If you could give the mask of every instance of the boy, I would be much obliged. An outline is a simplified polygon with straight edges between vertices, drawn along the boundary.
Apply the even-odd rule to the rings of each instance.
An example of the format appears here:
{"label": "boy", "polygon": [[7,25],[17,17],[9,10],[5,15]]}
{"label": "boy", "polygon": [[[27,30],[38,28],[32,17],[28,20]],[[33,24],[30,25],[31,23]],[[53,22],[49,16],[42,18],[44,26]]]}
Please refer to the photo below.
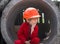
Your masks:
{"label": "boy", "polygon": [[27,21],[21,25],[19,31],[18,29],[17,37],[18,35],[18,40],[15,40],[15,44],[39,44],[40,40],[38,36],[38,28],[37,21],[38,23],[38,18],[41,17],[39,14],[38,10],[36,8],[30,7],[26,9],[23,13],[23,18]]}

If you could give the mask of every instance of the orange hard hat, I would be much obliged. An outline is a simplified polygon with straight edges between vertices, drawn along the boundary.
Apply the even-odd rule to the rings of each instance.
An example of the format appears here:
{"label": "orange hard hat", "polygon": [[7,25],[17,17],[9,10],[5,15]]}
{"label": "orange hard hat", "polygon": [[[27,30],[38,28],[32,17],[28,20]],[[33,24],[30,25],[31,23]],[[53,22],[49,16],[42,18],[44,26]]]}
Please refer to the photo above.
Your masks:
{"label": "orange hard hat", "polygon": [[23,13],[23,18],[26,19],[34,18],[41,17],[41,16],[36,8],[30,7],[26,9]]}

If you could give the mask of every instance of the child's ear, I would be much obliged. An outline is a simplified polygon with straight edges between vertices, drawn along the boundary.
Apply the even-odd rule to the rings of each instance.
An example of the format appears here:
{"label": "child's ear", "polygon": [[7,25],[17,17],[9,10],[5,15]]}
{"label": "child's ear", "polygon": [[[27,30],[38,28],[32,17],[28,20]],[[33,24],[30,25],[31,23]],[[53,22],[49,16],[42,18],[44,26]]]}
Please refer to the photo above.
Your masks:
{"label": "child's ear", "polygon": [[26,20],[26,22],[29,22],[29,20]]}

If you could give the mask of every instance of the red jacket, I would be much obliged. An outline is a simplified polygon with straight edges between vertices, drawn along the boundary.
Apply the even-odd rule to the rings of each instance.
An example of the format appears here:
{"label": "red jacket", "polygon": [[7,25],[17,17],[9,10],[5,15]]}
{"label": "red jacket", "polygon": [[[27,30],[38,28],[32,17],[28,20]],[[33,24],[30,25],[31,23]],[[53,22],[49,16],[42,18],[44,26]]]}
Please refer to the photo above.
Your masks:
{"label": "red jacket", "polygon": [[[18,31],[17,36],[18,34],[18,39],[28,40],[29,36],[29,33],[30,25],[26,22],[21,25],[19,30]],[[34,30],[30,36],[31,39],[35,37],[38,37],[38,25],[36,25],[34,29]]]}

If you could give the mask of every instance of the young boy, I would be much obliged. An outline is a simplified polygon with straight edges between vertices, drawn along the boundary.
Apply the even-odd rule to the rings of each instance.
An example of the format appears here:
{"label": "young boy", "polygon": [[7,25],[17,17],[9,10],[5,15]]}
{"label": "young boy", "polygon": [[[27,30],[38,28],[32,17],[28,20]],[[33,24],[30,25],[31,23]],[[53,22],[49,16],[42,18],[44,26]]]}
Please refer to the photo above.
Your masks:
{"label": "young boy", "polygon": [[23,18],[27,21],[21,25],[19,31],[18,29],[17,37],[18,35],[18,40],[14,40],[16,41],[13,43],[18,44],[39,44],[40,42],[40,40],[38,36],[38,28],[37,21],[38,23],[38,18],[41,17],[39,14],[38,10],[36,8],[30,7],[26,9],[23,13]]}

